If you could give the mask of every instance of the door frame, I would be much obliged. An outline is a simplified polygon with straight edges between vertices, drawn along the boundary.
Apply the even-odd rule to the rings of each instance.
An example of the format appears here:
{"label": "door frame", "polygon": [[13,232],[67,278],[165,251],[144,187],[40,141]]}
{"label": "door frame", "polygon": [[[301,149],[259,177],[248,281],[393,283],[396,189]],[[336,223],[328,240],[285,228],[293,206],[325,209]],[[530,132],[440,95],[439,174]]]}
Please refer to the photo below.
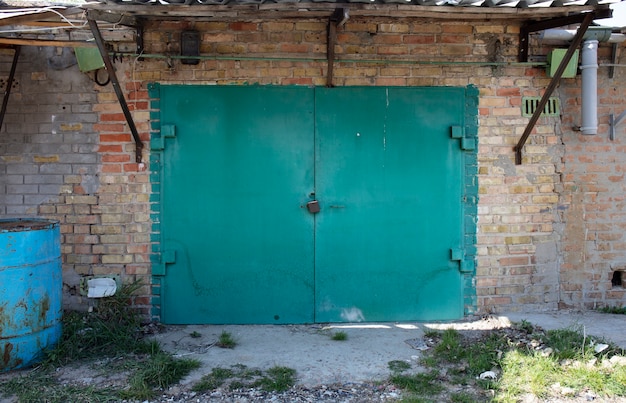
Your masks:
{"label": "door frame", "polygon": [[[465,96],[464,122],[463,126],[456,126],[451,128],[451,137],[459,140],[459,146],[463,150],[464,180],[463,198],[462,202],[463,218],[461,225],[463,233],[463,244],[457,249],[451,250],[451,259],[459,261],[459,267],[462,277],[462,287],[464,311],[465,315],[475,314],[477,307],[477,301],[475,285],[477,212],[478,200],[478,98],[479,92],[477,87],[470,85],[463,88]],[[161,293],[163,277],[168,260],[167,253],[161,249],[162,241],[161,221],[162,215],[162,165],[163,151],[158,149],[158,145],[163,143],[167,134],[162,131],[160,116],[161,116],[161,86],[168,84],[148,83],[148,92],[151,106],[150,119],[150,171],[151,193],[150,197],[151,211],[150,215],[152,226],[151,230],[152,298],[152,319],[161,320]]]}

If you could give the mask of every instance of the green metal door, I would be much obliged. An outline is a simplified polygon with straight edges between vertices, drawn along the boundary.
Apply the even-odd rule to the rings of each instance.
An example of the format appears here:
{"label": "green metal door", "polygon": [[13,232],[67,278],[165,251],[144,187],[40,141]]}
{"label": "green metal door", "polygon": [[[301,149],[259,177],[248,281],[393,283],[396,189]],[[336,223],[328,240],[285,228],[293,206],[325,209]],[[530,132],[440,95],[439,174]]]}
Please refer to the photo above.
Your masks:
{"label": "green metal door", "polygon": [[[451,126],[464,125],[464,88],[352,88],[161,86],[160,90],[161,134],[153,146],[160,154],[160,261],[152,267],[160,292],[161,320],[165,323],[289,323],[452,319],[463,317],[463,277],[450,252],[463,246],[463,151],[451,134]],[[311,200],[318,200],[320,212],[306,208]]]}
{"label": "green metal door", "polygon": [[316,322],[453,319],[463,317],[462,282],[458,262],[451,261],[450,250],[462,244],[462,217],[463,155],[458,143],[450,138],[450,125],[463,123],[463,89],[355,88],[351,89],[316,89],[316,194],[321,204],[321,211],[316,216],[316,299]]}
{"label": "green metal door", "polygon": [[162,252],[171,262],[165,266],[161,294],[161,315],[163,323],[300,323],[313,321],[313,217],[299,205],[305,202],[313,187],[313,93],[309,88],[286,87],[232,87],[162,86],[161,91],[161,125],[176,137],[165,140],[163,156],[162,229]]}

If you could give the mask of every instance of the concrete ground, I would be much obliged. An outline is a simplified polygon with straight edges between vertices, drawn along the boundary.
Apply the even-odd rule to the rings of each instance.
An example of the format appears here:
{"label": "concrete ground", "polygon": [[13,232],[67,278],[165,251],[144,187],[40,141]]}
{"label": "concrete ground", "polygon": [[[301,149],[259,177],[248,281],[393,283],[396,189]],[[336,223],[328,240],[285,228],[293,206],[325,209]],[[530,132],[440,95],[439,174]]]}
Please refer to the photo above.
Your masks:
{"label": "concrete ground", "polygon": [[[581,329],[590,335],[607,339],[626,349],[626,316],[605,314],[596,312],[576,312],[561,311],[541,313],[515,313],[479,318],[469,318],[458,322],[442,323],[377,323],[321,325],[213,325],[167,326],[166,331],[154,336],[166,350],[180,356],[198,359],[202,362],[202,368],[183,381],[184,385],[192,383],[215,367],[228,368],[236,364],[243,364],[250,368],[267,369],[274,366],[285,366],[297,370],[299,384],[307,386],[337,383],[362,382],[385,379],[390,374],[388,363],[394,360],[401,360],[415,364],[419,358],[421,348],[425,348],[422,336],[426,330],[453,327],[463,331],[484,330],[510,326],[511,322],[527,321],[544,329],[571,328]],[[238,343],[234,349],[219,348],[215,344],[222,332],[229,332]],[[346,341],[333,341],[330,336],[339,330],[347,334]],[[414,370],[419,370],[418,365],[413,365]]]}

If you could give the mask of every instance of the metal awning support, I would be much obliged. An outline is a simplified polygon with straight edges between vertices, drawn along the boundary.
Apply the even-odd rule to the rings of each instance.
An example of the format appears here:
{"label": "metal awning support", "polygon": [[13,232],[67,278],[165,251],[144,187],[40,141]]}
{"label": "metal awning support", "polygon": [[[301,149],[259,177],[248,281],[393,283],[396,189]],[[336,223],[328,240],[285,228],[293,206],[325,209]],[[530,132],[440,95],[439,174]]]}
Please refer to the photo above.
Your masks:
{"label": "metal awning support", "polygon": [[328,63],[327,70],[327,80],[326,87],[333,87],[333,74],[335,55],[335,46],[337,37],[336,33],[337,27],[342,26],[347,21],[349,17],[347,8],[337,8],[329,18],[327,34],[327,59]]}
{"label": "metal awning support", "polygon": [[594,13],[587,13],[565,55],[551,80],[525,129],[518,143],[514,148],[515,154],[515,161],[516,165],[521,165],[522,161],[522,151],[523,147],[535,125],[554,90],[574,53],[581,44],[583,37],[594,18],[597,18]]}
{"label": "metal awning support", "polygon": [[519,38],[518,61],[521,62],[528,62],[529,37],[529,33],[555,28],[582,23],[586,16],[593,13],[593,19],[611,18],[612,14],[612,10],[607,7],[605,8],[597,9],[589,13],[579,14],[566,17],[552,19],[523,25],[520,29]]}
{"label": "metal awning support", "polygon": [[610,114],[609,117],[610,130],[609,137],[610,141],[615,139],[615,129],[616,127],[626,115],[626,111],[624,111],[617,116],[617,118],[614,117],[614,114]]}
{"label": "metal awning support", "polygon": [[13,83],[19,57],[21,49],[21,46],[14,46],[14,55],[11,68],[7,82],[2,105],[0,112],[0,129],[3,123],[7,108],[11,90]]}
{"label": "metal awning support", "polygon": [[88,18],[88,22],[98,48],[102,57],[112,85],[114,89],[130,130],[136,146],[135,154],[137,163],[142,163],[142,156],[143,144],[140,138],[133,119],[125,99],[115,72],[115,70],[102,36],[96,21],[92,18]]}

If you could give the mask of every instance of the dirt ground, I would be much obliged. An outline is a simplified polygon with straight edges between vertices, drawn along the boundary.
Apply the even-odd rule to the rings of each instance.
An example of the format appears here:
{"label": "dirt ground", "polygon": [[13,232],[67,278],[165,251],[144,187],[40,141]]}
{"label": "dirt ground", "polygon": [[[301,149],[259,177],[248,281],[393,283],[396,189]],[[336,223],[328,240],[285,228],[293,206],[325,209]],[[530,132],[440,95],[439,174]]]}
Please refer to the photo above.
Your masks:
{"label": "dirt ground", "polygon": [[[422,353],[432,347],[423,334],[432,329],[456,328],[465,338],[470,340],[490,331],[511,328],[511,322],[524,320],[547,329],[583,327],[587,333],[615,341],[622,347],[626,348],[626,316],[601,314],[596,312],[552,312],[535,314],[520,314],[474,317],[451,323],[375,323],[320,325],[250,326],[154,326],[147,333],[161,344],[165,350],[177,357],[193,358],[201,362],[201,366],[178,384],[162,392],[153,402],[372,402],[396,401],[402,398],[403,392],[388,382],[390,374],[389,363],[393,361],[408,362],[410,374],[424,371],[419,363]],[[268,392],[258,389],[231,390],[225,387],[202,393],[192,392],[193,385],[214,368],[227,368],[236,365],[264,370],[277,365],[296,369],[297,385],[286,392]],[[52,375],[61,385],[120,389],[125,387],[131,374],[123,370],[119,357],[72,364],[56,369]],[[626,399],[604,400],[590,393],[572,396],[566,390],[556,393],[557,397],[542,402],[626,402]],[[218,348],[216,343],[222,331],[232,334],[237,344],[233,349]],[[0,381],[27,374],[37,368],[0,374]],[[447,382],[449,393],[462,392],[468,387]],[[473,391],[483,402],[492,398],[488,390]],[[345,341],[332,341],[332,334],[343,331],[348,336]],[[0,397],[0,403],[17,403],[17,398]],[[527,396],[523,402],[540,402],[534,396]]]}

